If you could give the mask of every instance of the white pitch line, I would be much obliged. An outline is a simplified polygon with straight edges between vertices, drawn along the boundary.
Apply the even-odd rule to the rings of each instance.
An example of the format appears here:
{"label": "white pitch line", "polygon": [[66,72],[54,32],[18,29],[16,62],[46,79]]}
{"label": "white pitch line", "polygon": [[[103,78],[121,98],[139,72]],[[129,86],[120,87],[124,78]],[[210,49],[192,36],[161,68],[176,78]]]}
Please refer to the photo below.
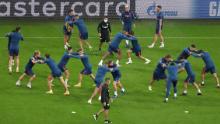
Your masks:
{"label": "white pitch line", "polygon": [[[220,37],[204,37],[194,36],[196,37],[193,36],[191,37],[165,37],[165,39],[220,39]],[[46,37],[42,36],[29,36],[27,37],[23,37],[26,39],[63,39],[63,37],[50,37],[44,36]],[[137,38],[142,39],[146,39],[144,38],[149,39],[154,38],[152,37],[147,37],[141,36],[137,36]],[[88,37],[92,39],[98,38],[100,37]],[[7,37],[5,37],[0,37],[0,39],[3,39]],[[79,37],[71,37],[76,39]]]}

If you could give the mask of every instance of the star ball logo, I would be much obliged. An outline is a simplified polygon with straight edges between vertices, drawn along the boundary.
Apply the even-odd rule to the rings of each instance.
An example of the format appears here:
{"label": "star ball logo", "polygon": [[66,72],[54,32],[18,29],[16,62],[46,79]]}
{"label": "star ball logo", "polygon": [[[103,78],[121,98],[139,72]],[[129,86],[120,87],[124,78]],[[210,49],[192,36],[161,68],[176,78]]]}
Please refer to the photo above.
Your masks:
{"label": "star ball logo", "polygon": [[[150,16],[155,16],[157,12],[156,11],[156,6],[157,6],[156,2],[153,2],[151,5],[146,8],[146,13]],[[177,11],[166,10],[162,11],[165,17],[166,16],[178,16],[178,11]]]}

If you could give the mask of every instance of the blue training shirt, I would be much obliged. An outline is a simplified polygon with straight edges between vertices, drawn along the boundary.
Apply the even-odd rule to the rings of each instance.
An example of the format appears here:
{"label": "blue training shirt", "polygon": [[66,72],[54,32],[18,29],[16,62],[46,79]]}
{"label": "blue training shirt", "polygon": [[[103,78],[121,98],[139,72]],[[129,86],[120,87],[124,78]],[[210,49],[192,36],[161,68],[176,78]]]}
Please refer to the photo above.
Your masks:
{"label": "blue training shirt", "polygon": [[132,48],[133,46],[133,51],[137,52],[140,51],[141,51],[141,46],[139,44],[137,39],[135,40],[131,40]]}
{"label": "blue training shirt", "polygon": [[[155,72],[161,74],[165,73],[166,68],[168,64],[168,61],[165,60],[165,58],[161,58],[156,67]],[[165,66],[164,67],[164,65],[165,65]]]}
{"label": "blue training shirt", "polygon": [[182,65],[185,69],[188,75],[190,76],[195,75],[193,71],[190,63],[186,60],[184,60],[182,64]]}
{"label": "blue training shirt", "polygon": [[46,58],[44,61],[49,67],[52,73],[54,74],[61,73],[61,71],[58,67],[54,60],[50,58]]}
{"label": "blue training shirt", "polygon": [[215,66],[213,61],[209,53],[207,52],[203,52],[201,57],[202,57],[203,60],[205,64],[206,68],[210,68]]}
{"label": "blue training shirt", "polygon": [[81,34],[86,33],[88,33],[87,28],[83,19],[80,18],[78,19],[73,22],[77,27],[79,31]]}
{"label": "blue training shirt", "polygon": [[110,69],[105,65],[101,66],[99,66],[95,77],[95,81],[99,82],[103,82],[105,77],[106,73],[110,71]]}
{"label": "blue training shirt", "polygon": [[19,43],[22,39],[23,41],[23,36],[18,32],[13,32],[9,33],[7,37],[9,37],[10,41],[10,47],[8,48],[13,49],[19,49]]}
{"label": "blue training shirt", "polygon": [[180,58],[187,59],[191,54],[190,49],[189,48],[185,48],[181,53],[178,58],[179,60]]}
{"label": "blue training shirt", "polygon": [[159,12],[158,14],[157,12],[156,19],[157,24],[156,22],[157,28],[161,28],[163,24],[163,21],[164,17],[163,12]]}
{"label": "blue training shirt", "polygon": [[77,58],[76,55],[79,54],[75,52],[71,53],[65,52],[60,61],[58,65],[59,66],[61,67],[66,66],[66,65],[68,62],[70,58]]}
{"label": "blue training shirt", "polygon": [[133,12],[129,11],[128,12],[126,11],[122,13],[121,18],[121,19],[124,23],[125,24],[132,24],[133,22],[136,18],[136,16]]}
{"label": "blue training shirt", "polygon": [[133,36],[129,37],[126,35],[120,32],[116,34],[114,38],[110,44],[110,46],[117,49],[117,47],[118,49],[121,42],[123,39],[130,40],[135,40],[137,39]]}
{"label": "blue training shirt", "polygon": [[169,65],[167,68],[168,75],[168,79],[173,80],[177,80],[178,76],[178,72],[179,66],[175,64],[176,65]]}

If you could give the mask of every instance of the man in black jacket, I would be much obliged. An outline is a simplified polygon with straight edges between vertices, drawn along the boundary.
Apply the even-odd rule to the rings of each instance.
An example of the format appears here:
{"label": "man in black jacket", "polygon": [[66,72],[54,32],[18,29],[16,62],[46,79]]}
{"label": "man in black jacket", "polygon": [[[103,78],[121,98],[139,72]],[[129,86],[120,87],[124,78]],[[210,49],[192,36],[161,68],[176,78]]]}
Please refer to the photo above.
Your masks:
{"label": "man in black jacket", "polygon": [[107,17],[105,17],[103,21],[100,22],[97,28],[98,33],[100,38],[99,50],[101,51],[101,48],[104,42],[107,42],[107,44],[110,40],[111,29],[111,25],[110,22],[109,22]]}
{"label": "man in black jacket", "polygon": [[105,82],[101,87],[101,97],[102,109],[100,109],[100,111],[93,115],[95,121],[96,120],[97,120],[99,116],[102,112],[104,112],[104,116],[105,120],[104,123],[107,124],[113,123],[109,120],[108,115],[109,117],[110,102],[109,104],[110,100],[109,87],[110,81],[111,83],[110,78],[106,78],[105,81]]}

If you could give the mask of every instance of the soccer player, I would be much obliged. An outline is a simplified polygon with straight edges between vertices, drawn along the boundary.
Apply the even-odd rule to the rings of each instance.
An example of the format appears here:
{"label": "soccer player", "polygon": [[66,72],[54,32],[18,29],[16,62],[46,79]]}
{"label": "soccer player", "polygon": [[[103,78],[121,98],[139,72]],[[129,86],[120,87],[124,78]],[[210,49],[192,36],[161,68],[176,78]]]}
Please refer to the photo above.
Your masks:
{"label": "soccer player", "polygon": [[92,65],[90,64],[88,55],[86,55],[83,51],[83,49],[80,49],[76,52],[78,52],[78,54],[77,58],[81,59],[82,65],[83,63],[84,68],[80,73],[79,75],[78,82],[75,86],[76,87],[81,87],[82,85],[82,84],[83,75],[89,75],[94,81],[95,77],[92,73]]}
{"label": "soccer player", "polygon": [[177,91],[178,75],[178,71],[179,67],[175,62],[171,62],[167,67],[168,76],[167,77],[166,90],[166,94],[164,102],[168,102],[168,100],[170,93],[171,86],[173,85],[174,91],[174,98],[178,97],[177,96]]}
{"label": "soccer player", "polygon": [[80,37],[80,48],[83,49],[83,44],[86,43],[91,50],[92,48],[92,47],[88,41],[88,33],[87,28],[83,19],[80,18],[79,15],[75,15],[75,21],[74,19],[73,24],[75,24],[76,25],[78,29],[80,34],[79,33]]}
{"label": "soccer player", "polygon": [[[8,51],[9,57],[8,64],[10,61],[10,51],[11,37],[9,35],[14,32],[16,31],[14,29],[13,31],[6,34],[5,36],[8,37]],[[14,65],[14,58],[13,56],[12,65],[13,67]]]}
{"label": "soccer player", "polygon": [[[190,47],[183,49],[183,50],[177,59],[180,60],[181,58],[185,59],[189,59],[187,58],[191,56],[189,55],[193,55],[194,57],[194,53],[197,49],[196,50],[196,45],[192,44]],[[195,55],[196,57],[196,54]]]}
{"label": "soccer player", "polygon": [[13,68],[12,70],[12,68],[14,57],[16,58],[16,72],[19,72],[19,43],[22,39],[23,41],[23,37],[20,32],[21,30],[21,28],[20,27],[16,27],[15,31],[10,33],[6,35],[10,40],[9,55],[10,53],[9,62],[9,73],[12,73]]}
{"label": "soccer player", "polygon": [[99,61],[99,65],[102,65],[103,62],[106,57],[107,57],[114,52],[117,53],[117,60],[116,62],[117,66],[121,66],[119,64],[121,57],[121,51],[119,47],[120,44],[123,39],[131,40],[135,40],[136,39],[135,37],[130,35],[130,34],[127,33],[129,32],[122,32],[124,33],[118,32],[120,33],[117,33],[112,41],[109,45],[108,50],[103,56],[100,62]]}
{"label": "soccer player", "polygon": [[73,28],[73,24],[72,21],[74,21],[74,12],[71,8],[68,12],[68,15],[65,17],[63,29],[64,33],[64,48],[66,49],[70,46],[69,43],[72,33]]}
{"label": "soccer player", "polygon": [[201,85],[204,86],[205,84],[205,74],[210,72],[214,77],[216,81],[217,87],[218,88],[220,88],[220,85],[218,75],[217,76],[215,65],[209,53],[202,50],[199,50],[198,53],[202,59],[204,61],[205,65],[202,72],[202,81]]}
{"label": "soccer player", "polygon": [[104,123],[107,124],[113,123],[109,120],[109,116],[110,102],[110,97],[109,88],[110,82],[111,84],[110,78],[106,78],[105,81],[105,82],[101,87],[101,99],[102,107],[97,113],[93,115],[94,120],[97,120],[99,116],[102,112],[104,112],[104,116],[105,120]]}
{"label": "soccer player", "polygon": [[62,78],[62,73],[60,69],[59,69],[57,65],[54,61],[53,58],[52,60],[49,54],[45,54],[45,58],[46,57],[44,61],[44,63],[46,63],[50,69],[51,71],[51,73],[48,77],[48,88],[49,90],[45,93],[49,94],[53,94],[52,85],[52,81],[53,83],[54,78],[59,78],[59,79],[65,90],[64,94],[65,96],[70,94],[67,86],[65,82],[63,76]]}
{"label": "soccer player", "polygon": [[[130,9],[129,5],[125,5],[125,11],[123,12],[122,13],[120,18],[122,22],[123,26],[123,31],[129,32],[129,34],[132,30],[132,25],[137,17],[136,17],[135,13],[131,12]],[[126,44],[128,48],[129,45],[129,40],[126,40]],[[134,25],[135,27],[135,24]]]}
{"label": "soccer player", "polygon": [[163,23],[164,17],[163,12],[160,10],[162,10],[162,6],[160,5],[159,4],[156,8],[156,14],[157,12],[156,17],[156,32],[153,39],[153,43],[147,47],[152,48],[154,47],[156,42],[158,38],[159,37],[160,37],[161,43],[160,48],[163,48],[164,46],[164,38],[162,34]]}
{"label": "soccer player", "polygon": [[110,61],[109,65],[109,69],[110,67],[113,71],[113,69],[115,70],[110,73],[112,74],[114,81],[113,85],[114,89],[114,96],[112,97],[117,98],[118,96],[118,92],[117,91],[118,87],[121,89],[121,93],[125,94],[123,93],[125,93],[125,89],[122,84],[120,80],[121,76],[121,73],[119,69],[116,64],[115,65],[113,61]]}
{"label": "soccer player", "polygon": [[[184,86],[184,90],[182,94],[182,95],[186,96],[184,95],[187,95],[187,89],[188,83],[191,83],[197,90],[197,95],[202,95],[201,91],[198,85],[195,80],[195,74],[192,69],[191,65],[183,56],[181,59],[180,57],[181,64],[182,62],[182,67],[184,67],[184,69],[185,69],[187,74],[187,78],[185,79]],[[183,70],[180,70],[180,72],[183,71]]]}
{"label": "soccer player", "polygon": [[164,80],[167,78],[166,73],[165,75],[165,71],[170,61],[172,61],[172,59],[171,55],[166,55],[165,57],[161,58],[157,65],[155,70],[154,71],[152,79],[150,82],[149,87],[148,85],[148,90],[151,91],[152,91],[152,86],[155,81]]}
{"label": "soccer player", "polygon": [[92,99],[96,96],[99,91],[100,93],[100,88],[101,84],[105,81],[104,80],[106,73],[111,71],[108,67],[110,62],[108,62],[108,63],[98,67],[98,68],[94,81],[96,85],[96,86],[89,100],[88,101],[89,104],[92,104]]}
{"label": "soccer player", "polygon": [[104,42],[105,42],[109,43],[110,41],[111,27],[111,23],[109,22],[107,17],[105,17],[103,21],[100,22],[97,28],[98,33],[100,38],[99,51],[101,51],[102,46]]}
{"label": "soccer player", "polygon": [[[144,63],[147,64],[148,64],[152,61],[142,56],[141,51],[141,46],[139,44],[137,39],[134,40],[131,40],[132,46],[132,48],[131,49],[127,51],[128,58],[128,62],[125,63],[127,64],[131,64],[132,63],[131,54],[132,52],[135,53],[136,56],[140,59],[146,62]],[[134,35],[133,31],[132,34],[133,35]]]}
{"label": "soccer player", "polygon": [[27,87],[30,88],[32,88],[32,82],[35,78],[36,76],[33,71],[32,69],[36,63],[40,63],[39,64],[43,63],[43,61],[40,55],[40,51],[36,50],[34,53],[34,54],[29,60],[25,67],[25,72],[21,75],[16,83],[16,86],[20,86],[21,85],[21,81],[23,80],[25,76],[29,76],[30,78],[28,84],[27,82]]}
{"label": "soccer player", "polygon": [[65,52],[60,61],[58,64],[58,68],[65,74],[65,83],[68,87],[68,82],[70,74],[67,68],[66,69],[66,65],[67,65],[70,58],[76,58],[76,55],[79,53],[73,52],[72,47],[68,47],[67,50],[67,52]]}

